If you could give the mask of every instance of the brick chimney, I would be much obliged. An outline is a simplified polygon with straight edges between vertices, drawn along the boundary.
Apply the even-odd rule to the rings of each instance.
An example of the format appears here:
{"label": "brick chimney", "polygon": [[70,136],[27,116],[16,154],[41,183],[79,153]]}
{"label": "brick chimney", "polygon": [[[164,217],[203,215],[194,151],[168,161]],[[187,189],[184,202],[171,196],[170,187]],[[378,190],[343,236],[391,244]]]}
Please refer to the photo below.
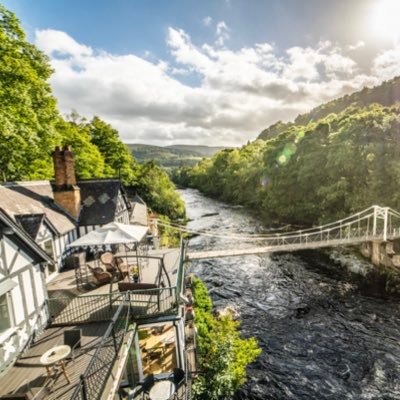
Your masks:
{"label": "brick chimney", "polygon": [[53,156],[55,175],[55,183],[53,186],[54,201],[62,208],[75,218],[78,218],[80,211],[81,202],[80,189],[76,184],[75,165],[74,155],[69,146],[64,146],[62,150],[57,146],[54,151]]}

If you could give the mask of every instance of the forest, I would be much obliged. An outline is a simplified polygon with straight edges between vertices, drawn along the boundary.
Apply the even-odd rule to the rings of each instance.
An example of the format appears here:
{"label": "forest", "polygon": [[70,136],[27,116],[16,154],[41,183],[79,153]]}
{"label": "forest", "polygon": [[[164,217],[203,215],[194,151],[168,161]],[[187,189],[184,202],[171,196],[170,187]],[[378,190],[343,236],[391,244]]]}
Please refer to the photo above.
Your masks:
{"label": "forest", "polygon": [[[182,168],[174,172],[174,179],[180,185],[198,188],[206,194],[232,203],[244,205],[269,221],[305,226],[336,220],[375,204],[400,209],[400,198],[398,187],[400,180],[400,121],[399,108],[394,97],[392,106],[375,103],[364,106],[351,105],[338,113],[333,112],[317,120],[312,119],[304,125],[295,123],[287,124],[278,123],[271,127],[276,132],[266,140],[259,139],[238,149],[230,149],[219,152],[211,160],[204,160],[191,168]],[[385,83],[386,90],[388,85],[398,85],[399,79]],[[370,89],[353,96],[362,98],[362,93],[372,94]],[[335,104],[341,104],[337,99]]]}
{"label": "forest", "polygon": [[62,116],[57,107],[57,103],[48,81],[53,71],[47,56],[26,40],[26,36],[16,16],[0,4],[0,125],[2,129],[0,139],[0,180],[5,181],[52,179],[54,175],[52,160],[52,152],[56,145],[70,145],[75,153],[77,173],[77,178],[121,177],[124,185],[138,192],[153,210],[174,220],[185,218],[185,208],[166,172],[154,163],[138,164],[125,144],[120,140],[119,132],[106,122],[96,116],[88,121],[73,110],[70,115]]}

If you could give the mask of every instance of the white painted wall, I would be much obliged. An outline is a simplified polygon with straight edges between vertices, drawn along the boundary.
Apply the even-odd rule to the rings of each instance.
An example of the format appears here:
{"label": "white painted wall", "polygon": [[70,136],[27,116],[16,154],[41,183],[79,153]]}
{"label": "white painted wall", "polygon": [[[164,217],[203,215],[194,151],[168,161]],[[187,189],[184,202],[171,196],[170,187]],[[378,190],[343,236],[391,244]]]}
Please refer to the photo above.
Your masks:
{"label": "white painted wall", "polygon": [[47,294],[45,284],[40,265],[35,264],[34,260],[19,247],[16,244],[11,238],[4,236],[0,241],[0,250],[1,266],[2,272],[0,276],[0,282],[6,279],[10,279],[18,285],[7,293],[9,310],[11,317],[11,328],[0,334],[0,371],[14,362],[17,357],[36,330],[41,329],[47,322],[47,315],[45,305],[45,301]]}

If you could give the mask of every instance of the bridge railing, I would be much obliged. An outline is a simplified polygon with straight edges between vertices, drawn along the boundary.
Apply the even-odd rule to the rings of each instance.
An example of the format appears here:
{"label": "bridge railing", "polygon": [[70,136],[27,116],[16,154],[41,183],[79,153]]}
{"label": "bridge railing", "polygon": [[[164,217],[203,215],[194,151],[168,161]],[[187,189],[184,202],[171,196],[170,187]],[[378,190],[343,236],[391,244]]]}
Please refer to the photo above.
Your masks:
{"label": "bridge railing", "polygon": [[[320,242],[342,243],[348,241],[350,242],[368,240],[387,240],[387,238],[400,237],[400,213],[386,207],[373,206],[365,210],[350,217],[331,223],[317,227],[280,234],[267,235],[263,237],[257,236],[257,246],[274,247],[292,245],[303,245],[306,247],[310,244]],[[254,243],[255,239],[248,237],[244,237],[242,241]]]}

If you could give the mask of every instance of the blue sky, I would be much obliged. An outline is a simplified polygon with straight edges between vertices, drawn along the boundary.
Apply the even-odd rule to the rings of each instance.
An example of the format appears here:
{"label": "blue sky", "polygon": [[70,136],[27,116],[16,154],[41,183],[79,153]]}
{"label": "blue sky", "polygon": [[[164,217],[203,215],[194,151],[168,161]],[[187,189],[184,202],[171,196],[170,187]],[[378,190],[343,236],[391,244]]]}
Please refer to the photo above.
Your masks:
{"label": "blue sky", "polygon": [[117,127],[125,141],[165,145],[175,143],[238,145],[256,137],[261,130],[280,119],[287,120],[325,101],[359,89],[366,85],[375,85],[400,73],[397,18],[400,0],[263,0],[166,1],[100,0],[93,1],[17,0],[0,0],[20,18],[30,40],[48,54],[55,69],[51,82],[61,110],[66,113],[74,109],[87,116],[99,115]]}

